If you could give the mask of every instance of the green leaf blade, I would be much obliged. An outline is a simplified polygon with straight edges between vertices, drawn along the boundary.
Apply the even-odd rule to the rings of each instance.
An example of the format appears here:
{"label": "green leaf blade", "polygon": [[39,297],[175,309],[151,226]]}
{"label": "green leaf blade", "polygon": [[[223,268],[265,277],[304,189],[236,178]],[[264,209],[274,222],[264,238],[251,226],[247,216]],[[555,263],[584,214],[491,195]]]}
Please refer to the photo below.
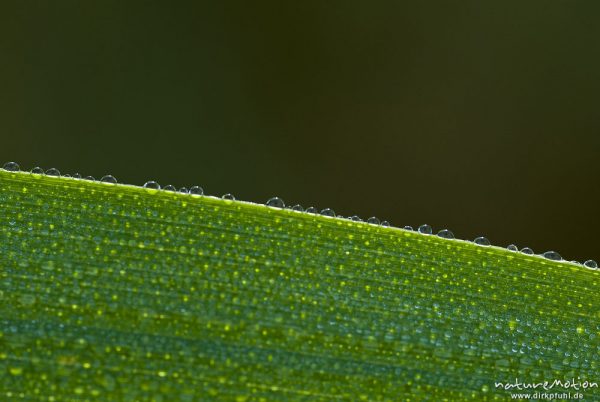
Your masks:
{"label": "green leaf blade", "polygon": [[600,337],[600,272],[575,265],[396,229],[245,203],[140,188],[0,170],[0,215],[1,321],[0,389],[7,396],[45,400],[189,400],[221,398],[235,400],[343,399],[348,400],[447,399],[451,400],[508,398],[509,392],[495,387],[493,382],[539,381],[568,378],[598,380]]}

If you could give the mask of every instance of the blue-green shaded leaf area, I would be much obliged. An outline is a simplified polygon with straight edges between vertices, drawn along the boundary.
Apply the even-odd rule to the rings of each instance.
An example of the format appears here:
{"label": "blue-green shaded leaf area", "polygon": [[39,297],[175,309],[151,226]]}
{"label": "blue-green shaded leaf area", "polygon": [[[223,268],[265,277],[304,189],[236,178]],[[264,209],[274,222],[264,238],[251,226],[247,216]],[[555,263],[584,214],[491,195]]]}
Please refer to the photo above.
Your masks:
{"label": "blue-green shaded leaf area", "polygon": [[[0,170],[0,399],[59,401],[82,400],[130,401],[263,400],[505,400],[511,392],[496,388],[494,382],[537,381],[572,378],[600,382],[600,271],[467,242],[346,220],[240,202],[129,186]],[[598,398],[598,389],[585,390],[586,399]]]}

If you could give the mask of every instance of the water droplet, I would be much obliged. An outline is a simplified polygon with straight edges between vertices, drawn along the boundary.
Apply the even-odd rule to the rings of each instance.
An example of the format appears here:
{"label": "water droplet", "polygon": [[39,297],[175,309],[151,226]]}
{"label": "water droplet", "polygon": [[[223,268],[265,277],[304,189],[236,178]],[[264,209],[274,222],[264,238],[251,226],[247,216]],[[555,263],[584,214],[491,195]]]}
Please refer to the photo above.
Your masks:
{"label": "water droplet", "polygon": [[299,204],[297,204],[290,208],[293,210],[298,211],[302,211],[300,212],[304,211],[303,207]]}
{"label": "water droplet", "polygon": [[433,233],[432,228],[431,226],[427,224],[424,224],[418,227],[418,232],[422,233],[423,234],[427,234],[429,235]]}
{"label": "water droplet", "polygon": [[453,232],[447,229],[442,229],[444,230],[439,231],[437,235],[442,238],[449,239],[454,239],[454,235]]}
{"label": "water droplet", "polygon": [[82,176],[78,173],[76,173],[71,176],[76,179],[80,179]]}
{"label": "water droplet", "polygon": [[40,167],[33,167],[35,168],[31,169],[31,173],[36,174],[44,174],[44,170]]}
{"label": "water droplet", "polygon": [[412,226],[406,225],[408,226],[404,226],[404,229],[409,231],[413,231],[414,230]]}
{"label": "water droplet", "polygon": [[318,210],[314,207],[310,207],[308,208],[307,208],[305,212],[314,214],[318,213]]}
{"label": "water droplet", "polygon": [[189,193],[189,194],[194,195],[203,195],[204,193],[203,188],[198,186],[194,186],[190,188]]}
{"label": "water droplet", "polygon": [[102,177],[101,180],[103,182],[116,184],[117,183],[117,179],[114,176],[110,175],[106,175]]}
{"label": "water droplet", "polygon": [[144,188],[151,189],[157,189],[157,190],[161,188],[159,184],[155,181],[147,181],[143,186]]}
{"label": "water droplet", "polygon": [[69,174],[65,174],[61,176],[64,178],[71,178],[71,175]]}
{"label": "water droplet", "polygon": [[84,180],[92,181],[95,181],[95,178],[92,176],[86,176],[85,175]]}
{"label": "water droplet", "polygon": [[54,168],[49,168],[45,173],[50,176],[60,176],[60,171],[58,169]]}
{"label": "water droplet", "polygon": [[333,217],[337,216],[336,215],[333,209],[329,208],[326,208],[321,211],[321,215]]}
{"label": "water droplet", "polygon": [[19,296],[19,301],[21,304],[29,306],[35,304],[36,300],[36,296],[28,294],[23,294]]}
{"label": "water droplet", "polygon": [[181,193],[188,194],[189,192],[189,190],[185,187],[183,187],[179,189],[180,194]]}
{"label": "water droplet", "polygon": [[355,215],[352,216],[348,218],[351,219],[353,221],[363,222],[362,221],[362,220],[359,216]]}
{"label": "water droplet", "polygon": [[507,250],[515,252],[519,250],[518,249],[516,245],[512,244],[511,244],[507,246]]}
{"label": "water droplet", "polygon": [[163,187],[163,190],[167,191],[171,191],[173,192],[177,191],[175,187],[172,185],[167,185]]}
{"label": "water droplet", "polygon": [[376,217],[371,217],[367,219],[367,223],[378,225],[380,224],[380,220]]}
{"label": "water droplet", "polygon": [[382,221],[381,224],[381,226],[388,227],[390,226],[390,223],[387,221]]}
{"label": "water droplet", "polygon": [[527,247],[525,247],[521,249],[521,253],[529,255],[533,255],[534,253],[534,252],[531,248]]}
{"label": "water droplet", "polygon": [[266,203],[266,205],[270,207],[283,208],[285,207],[285,203],[284,202],[281,198],[277,197],[271,197]]}
{"label": "water droplet", "polygon": [[490,240],[485,237],[481,236],[474,239],[474,243],[481,246],[489,246],[491,245]]}
{"label": "water droplet", "polygon": [[586,267],[594,269],[598,269],[598,265],[596,261],[592,260],[586,260],[583,265]]}
{"label": "water droplet", "polygon": [[9,171],[20,171],[20,166],[15,162],[8,162],[4,164],[3,169]]}
{"label": "water droplet", "polygon": [[222,196],[222,199],[227,200],[235,200],[235,198],[232,194],[228,193]]}
{"label": "water droplet", "polygon": [[554,251],[547,251],[542,254],[543,258],[544,257],[551,260],[560,261],[562,260],[562,258],[559,253],[558,253]]}

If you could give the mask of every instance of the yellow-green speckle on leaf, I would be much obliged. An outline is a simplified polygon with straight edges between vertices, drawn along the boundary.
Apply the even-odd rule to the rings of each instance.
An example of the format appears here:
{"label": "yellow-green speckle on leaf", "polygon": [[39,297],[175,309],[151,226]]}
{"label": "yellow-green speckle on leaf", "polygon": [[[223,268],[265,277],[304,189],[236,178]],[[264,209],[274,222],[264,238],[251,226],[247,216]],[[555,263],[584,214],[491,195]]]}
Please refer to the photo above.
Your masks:
{"label": "yellow-green speckle on leaf", "polygon": [[[569,378],[600,382],[600,271],[503,250],[391,228],[240,202],[104,183],[0,170],[0,400],[89,401],[304,400],[451,400],[505,400],[511,392],[496,387],[494,382],[538,382]],[[587,400],[599,397],[596,388],[583,391]]]}

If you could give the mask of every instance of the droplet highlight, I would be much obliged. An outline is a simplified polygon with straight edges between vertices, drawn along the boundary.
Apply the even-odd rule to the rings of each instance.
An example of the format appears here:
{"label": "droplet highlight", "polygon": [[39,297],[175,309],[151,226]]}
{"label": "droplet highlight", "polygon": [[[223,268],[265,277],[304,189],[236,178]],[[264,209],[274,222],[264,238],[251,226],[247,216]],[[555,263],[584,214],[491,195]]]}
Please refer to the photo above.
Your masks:
{"label": "droplet highlight", "polygon": [[203,188],[199,186],[192,186],[189,191],[189,194],[194,195],[203,195],[204,193]]}
{"label": "droplet highlight", "polygon": [[515,252],[518,251],[518,247],[516,245],[512,244],[511,244],[507,246],[507,250]]}
{"label": "droplet highlight", "polygon": [[110,175],[106,175],[101,178],[101,180],[102,182],[115,184],[117,183],[117,179],[114,176]]}
{"label": "droplet highlight", "polygon": [[326,208],[321,211],[321,215],[333,217],[337,216],[336,215],[333,209],[329,208]]}
{"label": "droplet highlight", "polygon": [[33,168],[32,168],[30,172],[34,174],[44,174],[44,170],[40,167],[35,167]]}
{"label": "droplet highlight", "polygon": [[374,224],[374,225],[378,225],[380,224],[380,220],[376,217],[371,217],[367,219],[367,223]]}
{"label": "droplet highlight", "polygon": [[427,224],[424,224],[418,227],[418,232],[420,233],[429,235],[433,233],[432,227],[431,226]]}
{"label": "droplet highlight", "polygon": [[547,251],[543,253],[542,256],[547,259],[557,261],[562,261],[563,259],[559,253],[554,251]]}
{"label": "droplet highlight", "polygon": [[151,189],[155,189],[157,190],[161,188],[159,184],[155,181],[147,181],[143,186],[144,188]]}
{"label": "droplet highlight", "polygon": [[318,210],[314,207],[310,207],[308,208],[307,208],[305,212],[314,214],[318,213]]}
{"label": "droplet highlight", "polygon": [[165,185],[167,186],[163,187],[163,190],[168,191],[175,192],[177,191],[175,187],[176,186],[170,185]]}
{"label": "droplet highlight", "polygon": [[412,226],[407,225],[402,228],[405,230],[412,231],[414,230]]}
{"label": "droplet highlight", "polygon": [[20,171],[20,166],[15,162],[8,162],[3,165],[3,169],[9,171],[14,171],[12,172],[19,171]]}
{"label": "droplet highlight", "polygon": [[271,197],[265,204],[266,206],[278,208],[283,208],[285,207],[285,203],[284,202],[281,198],[277,197]]}
{"label": "droplet highlight", "polygon": [[303,207],[299,204],[297,204],[291,207],[291,209],[295,211],[300,211],[300,212],[304,211]]}
{"label": "droplet highlight", "polygon": [[442,238],[449,239],[454,239],[454,235],[453,232],[447,229],[442,229],[444,230],[440,230],[437,235]]}
{"label": "droplet highlight", "polygon": [[531,248],[527,247],[523,247],[525,248],[522,248],[520,252],[524,254],[531,255],[535,254],[534,253],[534,252]]}
{"label": "droplet highlight", "polygon": [[50,176],[60,176],[60,171],[58,169],[54,168],[49,168],[45,173]]}
{"label": "droplet highlight", "polygon": [[491,245],[490,240],[485,237],[481,236],[474,239],[474,243],[481,246],[489,246]]}
{"label": "droplet highlight", "polygon": [[189,190],[185,187],[183,187],[178,190],[180,193],[187,194],[189,193]]}
{"label": "droplet highlight", "polygon": [[389,227],[390,225],[391,224],[387,221],[382,221],[381,224],[381,226],[385,227]]}
{"label": "droplet highlight", "polygon": [[232,201],[236,199],[235,198],[232,194],[228,193],[226,195],[225,193],[222,197],[223,200],[228,200]]}

